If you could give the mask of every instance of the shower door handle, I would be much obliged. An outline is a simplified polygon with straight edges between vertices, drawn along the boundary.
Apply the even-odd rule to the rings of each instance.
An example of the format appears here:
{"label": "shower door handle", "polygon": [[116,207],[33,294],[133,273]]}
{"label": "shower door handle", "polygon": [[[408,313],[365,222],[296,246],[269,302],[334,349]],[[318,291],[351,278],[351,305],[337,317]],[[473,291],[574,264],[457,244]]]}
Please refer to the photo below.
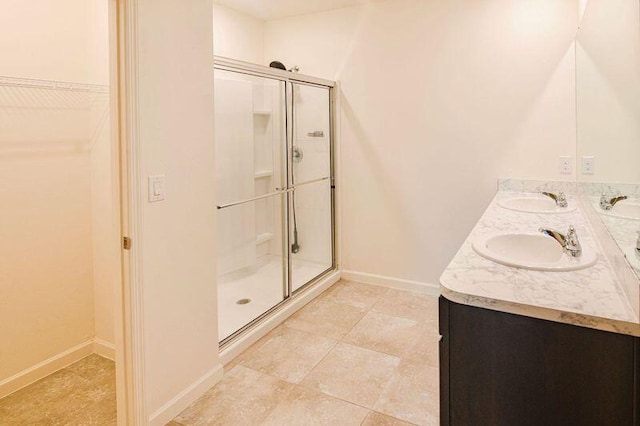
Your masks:
{"label": "shower door handle", "polygon": [[309,185],[307,184],[315,183],[330,179],[330,177],[326,176],[327,177],[323,177],[319,178],[293,185],[288,188],[276,188],[276,190],[286,192],[290,192],[302,186]]}
{"label": "shower door handle", "polygon": [[306,181],[298,183],[292,186],[290,189],[296,189],[303,186],[319,182],[327,180],[331,179],[330,178],[329,176],[325,176],[323,177]]}
{"label": "shower door handle", "polygon": [[275,196],[287,193],[293,191],[299,187],[329,179],[329,177],[324,177],[294,185],[288,188],[276,188],[275,192],[270,193],[243,200],[217,206],[218,211],[219,210],[247,203],[258,200]]}
{"label": "shower door handle", "polygon": [[221,205],[217,205],[217,209],[219,210],[247,203],[254,201],[279,195],[283,194],[290,191],[290,189],[283,190],[277,189],[277,191],[270,193],[243,200],[230,203]]}

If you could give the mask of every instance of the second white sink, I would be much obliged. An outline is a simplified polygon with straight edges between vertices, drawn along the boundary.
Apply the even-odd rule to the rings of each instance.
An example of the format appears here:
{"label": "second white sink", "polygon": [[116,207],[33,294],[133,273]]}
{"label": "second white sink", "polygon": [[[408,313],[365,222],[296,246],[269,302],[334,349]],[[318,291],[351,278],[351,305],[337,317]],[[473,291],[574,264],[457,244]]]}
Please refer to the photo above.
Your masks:
{"label": "second white sink", "polygon": [[635,202],[631,202],[621,201],[616,204],[609,210],[605,210],[599,209],[600,213],[611,216],[621,218],[627,219],[640,220],[640,204]]}
{"label": "second white sink", "polygon": [[565,208],[558,207],[554,200],[546,197],[522,196],[501,199],[496,203],[502,207],[511,210],[534,213],[561,213],[574,211],[577,206],[570,204]]}
{"label": "second white sink", "polygon": [[524,269],[544,271],[569,271],[583,269],[594,265],[597,259],[596,254],[590,247],[582,246],[582,256],[575,258],[567,254],[562,246],[554,239],[540,233],[496,233],[478,237],[472,243],[473,249],[482,256],[495,262],[505,265]]}

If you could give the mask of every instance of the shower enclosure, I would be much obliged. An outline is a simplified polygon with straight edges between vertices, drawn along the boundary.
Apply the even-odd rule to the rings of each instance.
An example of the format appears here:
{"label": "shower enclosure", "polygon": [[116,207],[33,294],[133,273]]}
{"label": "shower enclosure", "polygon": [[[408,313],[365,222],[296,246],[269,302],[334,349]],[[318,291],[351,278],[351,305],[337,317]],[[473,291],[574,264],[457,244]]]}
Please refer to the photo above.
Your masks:
{"label": "shower enclosure", "polygon": [[335,268],[334,241],[334,201],[332,115],[333,82],[275,69],[217,57],[214,62],[215,92],[215,137],[218,216],[218,298],[220,343],[224,345]]}

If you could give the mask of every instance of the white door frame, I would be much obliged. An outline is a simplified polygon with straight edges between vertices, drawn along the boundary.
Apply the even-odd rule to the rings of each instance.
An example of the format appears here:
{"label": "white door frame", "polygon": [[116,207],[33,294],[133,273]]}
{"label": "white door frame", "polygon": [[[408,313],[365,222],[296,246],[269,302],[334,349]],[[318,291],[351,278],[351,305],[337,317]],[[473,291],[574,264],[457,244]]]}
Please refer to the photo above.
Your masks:
{"label": "white door frame", "polygon": [[[111,80],[113,107],[117,112],[114,127],[117,137],[114,137],[115,163],[115,176],[119,176],[119,195],[118,206],[120,221],[117,234],[121,252],[119,268],[122,272],[121,286],[118,293],[116,312],[116,363],[119,425],[146,425],[149,421],[146,406],[144,361],[144,321],[142,283],[142,251],[140,233],[141,228],[140,183],[141,158],[139,150],[138,71],[138,39],[137,34],[138,0],[109,0],[111,44]],[[131,240],[130,248],[125,249],[122,241],[125,236]]]}

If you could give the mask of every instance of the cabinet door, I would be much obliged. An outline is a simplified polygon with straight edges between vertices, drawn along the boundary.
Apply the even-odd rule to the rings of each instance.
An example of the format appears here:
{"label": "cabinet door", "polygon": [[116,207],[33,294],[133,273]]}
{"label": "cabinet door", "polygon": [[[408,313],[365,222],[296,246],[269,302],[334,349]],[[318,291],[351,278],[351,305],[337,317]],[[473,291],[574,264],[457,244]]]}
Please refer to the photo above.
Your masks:
{"label": "cabinet door", "polygon": [[634,337],[547,321],[452,303],[445,300],[448,330],[444,330],[443,340],[447,348],[448,363],[442,363],[440,367],[449,371],[445,373],[447,389],[442,389],[442,397],[448,397],[448,407],[444,407],[442,424],[461,425],[598,425],[636,425],[634,410],[638,403],[637,385],[634,381],[636,366],[634,359],[637,341]]}

